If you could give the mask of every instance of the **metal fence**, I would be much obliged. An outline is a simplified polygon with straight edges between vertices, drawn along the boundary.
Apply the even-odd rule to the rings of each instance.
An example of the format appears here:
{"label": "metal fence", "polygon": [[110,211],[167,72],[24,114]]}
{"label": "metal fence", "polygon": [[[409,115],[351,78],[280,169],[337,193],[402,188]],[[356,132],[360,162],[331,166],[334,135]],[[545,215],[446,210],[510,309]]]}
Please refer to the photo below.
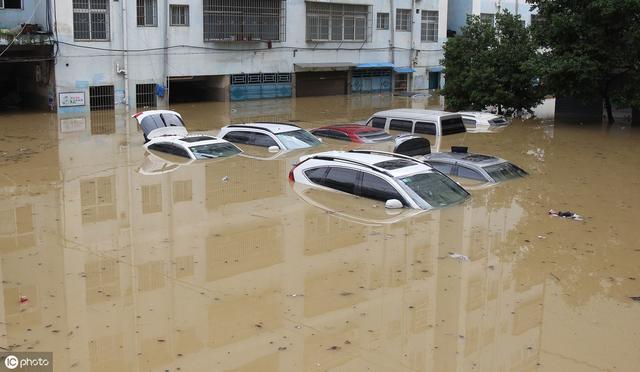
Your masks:
{"label": "metal fence", "polygon": [[310,2],[306,2],[306,39],[314,41],[366,41],[371,40],[372,16],[369,5],[353,5],[329,3]]}
{"label": "metal fence", "polygon": [[286,41],[286,1],[282,0],[204,0],[204,41]]}
{"label": "metal fence", "polygon": [[149,84],[136,84],[136,108],[147,107],[157,107],[157,100],[155,92],[156,84],[153,83]]}
{"label": "metal fence", "polygon": [[91,86],[89,89],[90,106],[90,110],[110,110],[114,108],[114,85],[105,85],[103,86]]}

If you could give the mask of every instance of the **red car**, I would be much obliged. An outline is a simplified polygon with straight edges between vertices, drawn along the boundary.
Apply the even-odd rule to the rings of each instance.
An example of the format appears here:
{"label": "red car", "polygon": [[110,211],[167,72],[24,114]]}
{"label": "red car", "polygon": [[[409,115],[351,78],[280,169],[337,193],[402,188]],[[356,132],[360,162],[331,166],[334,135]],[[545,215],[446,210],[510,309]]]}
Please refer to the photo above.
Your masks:
{"label": "red car", "polygon": [[359,143],[373,143],[390,141],[394,138],[382,129],[356,124],[341,124],[322,127],[311,130],[310,132],[316,136]]}

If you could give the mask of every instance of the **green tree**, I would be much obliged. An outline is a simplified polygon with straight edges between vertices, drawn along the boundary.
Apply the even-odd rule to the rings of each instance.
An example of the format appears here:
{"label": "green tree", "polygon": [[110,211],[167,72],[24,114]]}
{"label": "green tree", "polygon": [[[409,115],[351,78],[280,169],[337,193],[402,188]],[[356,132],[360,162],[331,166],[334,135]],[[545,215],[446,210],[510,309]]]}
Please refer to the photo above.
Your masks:
{"label": "green tree", "polygon": [[544,80],[553,93],[581,98],[586,100],[601,97],[604,102],[609,122],[613,124],[612,104],[640,107],[640,0],[531,0],[532,7],[538,12],[539,21],[533,27],[534,36],[542,47],[544,63],[542,69]]}
{"label": "green tree", "polygon": [[446,83],[443,92],[448,107],[453,110],[467,109],[482,110],[489,106],[496,106],[499,113],[505,112],[509,114],[524,110],[531,111],[533,107],[542,102],[544,95],[543,88],[535,82],[539,76],[537,65],[537,47],[528,28],[522,23],[519,15],[513,15],[507,12],[496,13],[495,25],[481,21],[478,16],[469,16],[460,36],[450,39],[445,43],[443,64],[446,77]]}

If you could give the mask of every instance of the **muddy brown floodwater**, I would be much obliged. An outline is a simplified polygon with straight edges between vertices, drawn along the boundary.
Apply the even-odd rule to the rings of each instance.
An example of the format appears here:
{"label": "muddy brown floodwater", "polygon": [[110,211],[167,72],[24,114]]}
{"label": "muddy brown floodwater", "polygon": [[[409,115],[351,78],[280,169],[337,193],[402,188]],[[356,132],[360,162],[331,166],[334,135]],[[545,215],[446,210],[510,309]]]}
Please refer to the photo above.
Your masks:
{"label": "muddy brown floodwater", "polygon": [[[296,191],[286,178],[296,154],[278,156],[250,149],[251,156],[190,163],[144,154],[141,134],[127,115],[101,112],[83,117],[62,118],[46,113],[7,113],[0,115],[0,347],[8,351],[53,351],[56,371],[550,371],[638,371],[640,367],[640,302],[631,298],[640,296],[640,131],[632,127],[566,124],[547,119],[517,120],[500,134],[461,134],[443,139],[440,148],[462,143],[476,152],[500,155],[529,171],[531,177],[472,192],[472,198],[463,205],[425,213],[404,210],[399,214],[387,213],[381,203],[321,191]],[[185,104],[173,108],[183,113],[188,129],[214,132],[226,123],[253,120],[294,120],[307,129],[321,124],[365,119],[374,111],[390,107],[439,107],[441,99],[416,100],[373,95],[232,103]],[[549,216],[548,209],[570,210],[586,217],[581,222]],[[468,262],[448,257],[450,252],[469,256]],[[323,149],[339,146],[326,140]]]}

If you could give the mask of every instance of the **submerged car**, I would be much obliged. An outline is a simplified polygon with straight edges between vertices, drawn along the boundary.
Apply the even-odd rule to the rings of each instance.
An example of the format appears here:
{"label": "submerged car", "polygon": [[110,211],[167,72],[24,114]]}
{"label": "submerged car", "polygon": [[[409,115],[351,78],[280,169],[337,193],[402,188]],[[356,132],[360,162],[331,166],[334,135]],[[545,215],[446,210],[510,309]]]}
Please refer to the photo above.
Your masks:
{"label": "submerged car", "polygon": [[511,123],[503,116],[485,112],[473,111],[467,111],[465,112],[458,112],[462,117],[463,122],[469,132],[487,132],[498,131],[503,129]]}
{"label": "submerged car", "polygon": [[225,140],[213,136],[202,134],[188,134],[181,117],[177,112],[166,110],[152,110],[138,113],[132,116],[137,120],[143,131],[144,137],[146,142],[144,147],[149,150],[153,150],[170,154],[191,159],[205,159],[232,156],[242,152],[237,146]]}
{"label": "submerged car", "polygon": [[321,141],[309,132],[293,124],[285,123],[269,123],[264,122],[260,123],[234,124],[223,127],[217,136],[233,143],[266,147],[273,151],[290,150],[314,147],[320,145]]}
{"label": "submerged car", "polygon": [[342,124],[338,125],[334,125],[321,127],[310,131],[315,136],[359,143],[373,143],[384,142],[393,140],[393,137],[383,130],[378,128],[373,128],[358,124]]}
{"label": "submerged car", "polygon": [[441,172],[448,175],[479,181],[490,183],[496,183],[515,178],[525,177],[528,173],[516,165],[498,157],[488,155],[468,153],[468,147],[459,147],[453,146],[451,152],[439,152],[425,155],[421,158],[430,165]]}
{"label": "submerged car", "polygon": [[339,151],[330,151],[301,157],[299,163],[293,167],[289,175],[290,181],[326,189],[334,190],[366,198],[383,201],[386,208],[395,209],[405,207],[427,210],[444,207],[462,202],[469,197],[469,193],[454,181],[442,173],[422,162],[408,156],[372,150],[352,150],[347,152]]}
{"label": "submerged car", "polygon": [[461,114],[443,111],[416,109],[393,109],[375,113],[368,120],[366,125],[371,127],[384,129],[386,131],[392,130],[406,132],[442,136],[466,132],[466,128],[463,122]]}

